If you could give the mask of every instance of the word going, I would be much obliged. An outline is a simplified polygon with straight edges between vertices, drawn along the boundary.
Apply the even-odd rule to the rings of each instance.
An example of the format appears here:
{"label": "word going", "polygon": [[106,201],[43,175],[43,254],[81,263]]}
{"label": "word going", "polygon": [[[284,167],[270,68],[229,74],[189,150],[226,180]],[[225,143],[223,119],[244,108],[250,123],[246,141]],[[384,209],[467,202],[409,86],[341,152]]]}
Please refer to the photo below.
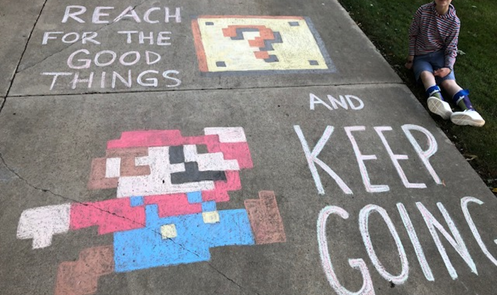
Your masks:
{"label": "word going", "polygon": [[[354,194],[350,188],[337,173],[332,170],[328,165],[318,158],[320,153],[330,138],[334,131],[334,126],[327,126],[323,134],[317,143],[315,147],[311,150],[307,142],[299,125],[295,125],[294,129],[300,141],[310,170],[319,194],[325,194],[325,192],[317,169],[316,164],[332,177],[345,194]],[[433,135],[426,129],[417,125],[406,124],[402,126],[402,130],[436,184],[441,184],[443,183],[428,160],[438,151],[438,145]],[[366,131],[366,126],[349,126],[344,128],[348,138],[353,148],[359,168],[364,186],[366,191],[372,193],[386,192],[390,190],[389,186],[385,184],[372,184],[365,163],[366,161],[377,160],[377,155],[363,155],[355,138],[354,133]],[[401,160],[408,160],[408,156],[403,154],[395,154],[383,133],[394,130],[390,126],[379,126],[374,129],[386,150],[403,184],[407,188],[414,188],[421,189],[427,187],[425,183],[413,183],[408,180],[406,175],[399,162]],[[412,134],[413,130],[425,135],[428,147],[424,150]]]}
{"label": "word going", "polygon": [[[366,251],[372,263],[380,275],[386,280],[395,284],[403,284],[408,280],[409,272],[409,266],[407,256],[397,231],[387,211],[382,207],[375,205],[367,205],[361,209],[358,219],[360,231]],[[335,206],[327,206],[321,210],[317,222],[317,236],[323,269],[330,284],[337,294],[366,294],[370,295],[375,294],[373,283],[368,267],[362,258],[348,259],[350,267],[360,270],[363,280],[363,285],[359,291],[353,292],[347,289],[339,282],[329,254],[328,241],[326,234],[326,226],[328,218],[332,215],[337,215],[343,219],[349,219],[349,214],[345,209]],[[439,232],[461,257],[468,266],[472,273],[479,275],[476,266],[460,233],[451,217],[442,203],[436,203],[449,228],[450,233],[444,227],[420,201],[416,205],[427,227],[452,279],[457,279],[458,275],[441,241]],[[385,268],[376,254],[371,238],[372,234],[369,229],[369,217],[373,214],[379,214],[385,223],[387,228],[395,243],[400,260],[401,270],[399,274],[392,274]],[[414,249],[425,278],[429,281],[435,281],[433,273],[428,263],[421,244],[406,208],[402,203],[397,203],[397,208]],[[460,203],[462,211],[474,237],[482,251],[493,264],[497,267],[497,258],[491,254],[481,237],[469,211],[469,204],[474,203],[480,205],[485,204],[480,200],[473,197],[463,197]]]}
{"label": "word going", "polygon": [[315,110],[315,105],[322,105],[330,110],[335,110],[339,108],[339,106],[344,109],[349,110],[349,106],[351,110],[360,110],[364,108],[364,103],[359,97],[351,95],[339,95],[339,101],[334,97],[330,95],[327,95],[328,101],[329,99],[330,104],[328,104],[315,95],[310,92],[310,110]]}
{"label": "word going", "polygon": [[77,5],[70,5],[66,7],[61,23],[75,22],[80,23],[106,24],[119,21],[123,19],[136,21],[134,22],[139,23],[143,21],[150,24],[168,23],[172,20],[177,23],[181,23],[181,10],[178,6],[172,14],[169,7],[152,7],[146,10],[140,18],[139,13],[130,5],[118,14],[115,11],[115,7],[109,6],[96,6],[90,16],[87,12],[87,8],[85,6]]}
{"label": "word going", "polygon": [[[76,203],[47,206],[25,210],[20,217],[17,234],[18,239],[33,239],[32,244],[34,249],[51,246],[53,235],[97,225],[99,235],[112,233],[115,237],[113,245],[86,249],[82,251],[78,261],[61,262],[58,271],[56,294],[90,294],[95,292],[99,276],[113,272],[125,272],[156,267],[190,263],[210,260],[210,248],[231,245],[249,245],[285,242],[286,238],[275,195],[273,191],[260,191],[258,199],[245,199],[245,209],[218,210],[216,203],[229,201],[228,192],[241,189],[239,171],[254,167],[243,128],[204,128],[205,136],[183,137],[179,130],[159,130],[124,132],[120,139],[108,141],[106,157],[94,159],[91,165],[91,173],[88,189],[101,189],[116,188],[116,199],[87,203]],[[82,282],[76,285],[74,281]]]}

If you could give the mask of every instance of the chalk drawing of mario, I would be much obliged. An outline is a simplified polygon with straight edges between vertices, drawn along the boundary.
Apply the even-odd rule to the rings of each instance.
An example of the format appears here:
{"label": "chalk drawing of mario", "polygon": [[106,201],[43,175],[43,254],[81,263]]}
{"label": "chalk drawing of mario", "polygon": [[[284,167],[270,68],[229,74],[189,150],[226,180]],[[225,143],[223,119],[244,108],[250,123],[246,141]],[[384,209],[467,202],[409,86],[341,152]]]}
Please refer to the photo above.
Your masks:
{"label": "chalk drawing of mario", "polygon": [[117,198],[91,203],[73,203],[41,207],[25,210],[20,217],[17,233],[18,239],[33,239],[33,249],[50,247],[53,235],[97,225],[99,235],[112,233],[114,237],[113,245],[102,246],[85,249],[80,253],[79,260],[63,262],[59,265],[55,294],[92,294],[97,292],[98,277],[114,272],[126,272],[143,269],[211,260],[209,248],[232,245],[248,245],[286,242],[286,236],[274,193],[270,191],[259,191],[259,198],[244,200],[245,209],[217,210],[216,203],[229,201],[228,192],[241,189],[239,170],[254,167],[243,128],[238,127],[223,128],[205,128],[203,136],[183,137],[179,130],[156,130],[123,132],[120,139],[108,141],[105,157],[92,160],[89,189],[117,188]]}

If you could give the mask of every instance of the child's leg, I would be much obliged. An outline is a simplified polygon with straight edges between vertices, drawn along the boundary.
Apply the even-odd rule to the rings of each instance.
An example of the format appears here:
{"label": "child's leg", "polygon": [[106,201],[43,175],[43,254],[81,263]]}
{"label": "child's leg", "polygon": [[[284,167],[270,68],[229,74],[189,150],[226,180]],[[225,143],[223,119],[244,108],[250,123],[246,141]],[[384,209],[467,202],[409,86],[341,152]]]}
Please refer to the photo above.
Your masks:
{"label": "child's leg", "polygon": [[441,85],[447,93],[451,96],[454,103],[463,111],[455,112],[451,115],[451,120],[454,124],[461,125],[467,125],[479,127],[483,126],[485,123],[484,119],[481,116],[473,107],[471,102],[469,98],[469,91],[463,89],[458,85],[454,79],[446,79],[441,82]]}
{"label": "child's leg", "polygon": [[436,79],[433,73],[434,71],[434,65],[437,65],[437,59],[440,59],[439,53],[432,53],[434,54],[429,54],[417,56],[414,58],[413,69],[415,74],[416,80],[421,81],[425,89],[427,97],[427,102],[429,110],[434,113],[440,116],[444,119],[449,119],[452,113],[450,106],[447,102],[445,102],[442,96],[440,88],[437,86]]}
{"label": "child's leg", "polygon": [[441,93],[441,89],[436,85],[436,80],[432,72],[426,71],[420,72],[420,78],[425,88],[427,97],[428,97],[427,102],[428,107],[431,112],[436,114],[440,116],[445,120],[449,119],[452,114],[452,111],[449,104],[445,102]]}

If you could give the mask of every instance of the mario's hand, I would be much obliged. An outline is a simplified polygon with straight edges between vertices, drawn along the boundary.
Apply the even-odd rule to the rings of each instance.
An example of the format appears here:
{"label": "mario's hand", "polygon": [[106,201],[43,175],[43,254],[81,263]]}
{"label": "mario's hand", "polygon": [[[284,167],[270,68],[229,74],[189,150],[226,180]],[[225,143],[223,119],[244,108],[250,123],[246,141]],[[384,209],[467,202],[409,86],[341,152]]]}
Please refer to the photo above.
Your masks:
{"label": "mario's hand", "polygon": [[439,69],[434,71],[434,76],[439,76],[437,77],[443,78],[450,74],[451,73],[451,69],[447,68],[441,68]]}

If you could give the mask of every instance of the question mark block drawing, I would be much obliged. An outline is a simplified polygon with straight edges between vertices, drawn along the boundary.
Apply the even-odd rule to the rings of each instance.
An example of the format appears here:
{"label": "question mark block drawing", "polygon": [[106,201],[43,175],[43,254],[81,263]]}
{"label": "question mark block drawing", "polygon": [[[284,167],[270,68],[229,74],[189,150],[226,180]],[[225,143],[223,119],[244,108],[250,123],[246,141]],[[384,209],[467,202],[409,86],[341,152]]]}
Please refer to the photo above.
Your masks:
{"label": "question mark block drawing", "polygon": [[297,16],[199,16],[192,20],[192,27],[200,70],[203,74],[232,74],[236,73],[243,74],[248,72],[269,73],[334,73],[336,70],[320,37],[309,18]]}

